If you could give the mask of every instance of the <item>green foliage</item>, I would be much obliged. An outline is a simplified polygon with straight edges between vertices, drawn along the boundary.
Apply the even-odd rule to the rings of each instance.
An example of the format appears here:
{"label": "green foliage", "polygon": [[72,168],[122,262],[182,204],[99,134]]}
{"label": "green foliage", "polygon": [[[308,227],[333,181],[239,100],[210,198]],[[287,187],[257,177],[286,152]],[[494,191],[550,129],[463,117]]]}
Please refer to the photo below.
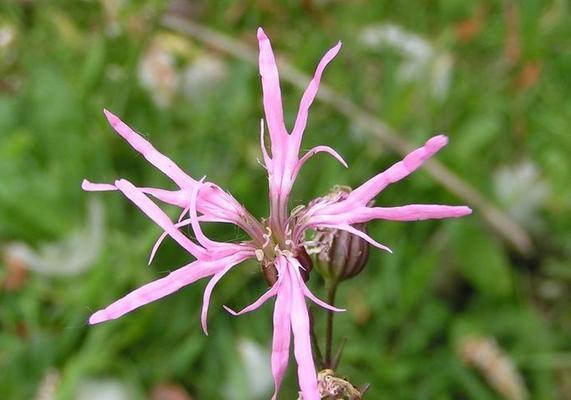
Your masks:
{"label": "green foliage", "polygon": [[[201,43],[167,32],[159,23],[167,3],[158,1],[14,1],[0,4],[0,32],[11,32],[10,40],[0,39],[0,253],[0,399],[32,399],[49,370],[60,373],[57,399],[74,399],[86,379],[115,378],[124,383],[135,398],[145,398],[157,384],[175,382],[200,399],[251,399],[247,370],[237,344],[245,337],[270,350],[272,305],[236,319],[223,311],[222,304],[240,309],[266,290],[254,263],[247,263],[228,275],[215,290],[209,314],[210,336],[202,335],[199,318],[204,283],[199,283],[112,322],[90,328],[85,322],[92,311],[190,261],[174,243],[166,241],[151,268],[146,266],[147,256],[160,231],[117,193],[82,193],[81,179],[108,182],[123,176],[142,186],[170,187],[170,183],[111,131],[101,112],[105,106],[148,137],[155,146],[198,179],[204,175],[228,189],[258,217],[267,215],[265,171],[257,164],[259,120],[262,116],[260,82],[255,67],[216,53]],[[341,285],[337,303],[350,311],[336,317],[336,342],[349,338],[338,373],[356,384],[372,383],[367,398],[418,399],[493,399],[501,397],[478,371],[460,360],[457,347],[461,339],[474,334],[494,338],[522,375],[531,399],[571,398],[571,318],[571,186],[570,19],[565,2],[455,1],[415,3],[387,1],[187,2],[198,21],[253,45],[256,26],[266,27],[277,53],[309,74],[324,51],[341,38],[344,49],[324,74],[323,81],[394,127],[406,139],[417,145],[436,132],[448,133],[451,143],[437,158],[530,231],[537,248],[532,260],[521,259],[487,228],[479,212],[464,220],[409,223],[374,222],[370,234],[392,248],[394,256],[374,250],[363,274]],[[347,172],[326,157],[313,159],[302,173],[293,195],[294,206],[327,192],[334,184],[356,185],[399,159],[372,136],[325,105],[313,105],[303,148],[330,143],[351,165]],[[8,257],[7,246],[21,241],[38,250],[48,243],[60,243],[86,225],[89,198],[100,200],[105,211],[104,237],[96,256],[82,273],[56,276],[29,271],[23,280],[13,283],[21,265]],[[411,80],[402,74],[408,58],[399,48],[363,45],[363,28],[393,23],[427,42],[436,56],[447,55],[452,64],[444,94],[436,94],[430,70]],[[178,83],[167,106],[156,102],[157,89],[149,91],[140,78],[141,59],[156,42],[172,53],[176,72],[181,74],[206,57],[215,57],[223,72],[211,82]],[[420,171],[379,196],[378,204],[463,203]],[[498,169],[532,163],[539,173],[531,183],[515,176],[508,184],[523,185],[529,195],[507,201],[497,183]],[[301,93],[286,83],[282,84],[286,120],[291,126]],[[205,226],[209,236],[234,241],[243,234],[225,226]],[[292,361],[281,398],[295,398],[297,385]],[[310,282],[317,295],[324,297],[323,283],[315,273]],[[317,331],[323,333],[325,312],[315,309]],[[529,202],[538,183],[547,188],[537,201]]]}

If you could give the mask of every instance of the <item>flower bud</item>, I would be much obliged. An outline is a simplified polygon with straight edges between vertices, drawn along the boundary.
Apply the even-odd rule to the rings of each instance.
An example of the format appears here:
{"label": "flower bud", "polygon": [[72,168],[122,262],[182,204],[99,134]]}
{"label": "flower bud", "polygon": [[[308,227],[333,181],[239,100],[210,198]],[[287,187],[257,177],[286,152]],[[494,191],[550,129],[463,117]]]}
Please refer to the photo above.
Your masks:
{"label": "flower bud", "polygon": [[[316,256],[316,266],[320,272],[324,277],[333,281],[338,282],[349,279],[359,274],[364,268],[368,259],[369,249],[369,244],[363,239],[346,231],[326,228],[316,232],[313,242],[317,242],[320,249]],[[367,233],[365,224],[354,224],[353,227]]]}
{"label": "flower bud", "polygon": [[[363,239],[346,231],[342,230],[327,228],[318,228],[313,238],[310,242],[306,242],[306,247],[310,254],[316,254],[316,266],[325,279],[335,283],[354,277],[362,271],[367,261],[369,252],[369,244]],[[349,195],[351,188],[344,186],[335,186],[329,194],[322,198],[316,199],[315,202],[327,201],[328,202],[337,202],[345,200]],[[363,223],[358,224],[353,224],[352,227],[365,233],[367,233],[366,225]]]}

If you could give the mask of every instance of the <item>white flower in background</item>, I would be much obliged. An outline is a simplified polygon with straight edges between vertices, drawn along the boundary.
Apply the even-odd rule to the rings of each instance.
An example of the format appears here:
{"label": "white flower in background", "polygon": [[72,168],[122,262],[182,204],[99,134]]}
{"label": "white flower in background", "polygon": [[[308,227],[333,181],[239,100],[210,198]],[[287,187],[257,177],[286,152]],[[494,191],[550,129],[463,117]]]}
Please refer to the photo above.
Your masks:
{"label": "white flower in background", "polygon": [[521,163],[509,166],[503,166],[496,171],[493,176],[493,182],[495,194],[501,204],[514,219],[526,228],[534,230],[540,228],[542,223],[539,212],[547,200],[550,191],[546,182],[541,179],[539,170],[535,164],[530,161],[523,161]]}
{"label": "white flower in background", "polygon": [[90,268],[99,256],[104,237],[104,208],[100,201],[95,199],[88,202],[88,214],[85,226],[72,232],[60,241],[41,244],[37,250],[25,242],[14,242],[7,245],[4,250],[9,257],[20,261],[29,269],[41,274],[57,276],[69,276],[78,274]]}
{"label": "white flower in background", "polygon": [[231,381],[225,389],[225,399],[234,400],[246,398],[255,400],[260,399],[267,399],[273,388],[274,384],[269,361],[270,357],[270,352],[253,340],[243,337],[237,339],[236,345],[239,357],[240,365],[240,369],[244,376],[243,378],[245,382],[238,388],[235,383]]}
{"label": "white flower in background", "polygon": [[431,92],[434,98],[441,100],[447,96],[453,68],[453,58],[450,53],[437,49],[426,39],[395,24],[389,23],[371,25],[362,29],[359,36],[361,44],[370,49],[382,52],[387,49],[391,49],[400,53],[404,60],[400,68],[400,78],[404,81],[430,82]]}
{"label": "white flower in background", "polygon": [[153,100],[158,106],[163,107],[170,106],[179,85],[179,76],[175,64],[175,55],[159,40],[153,40],[151,44],[143,56],[140,61],[138,72],[139,79],[142,86],[147,89]]}
{"label": "white flower in background", "polygon": [[183,73],[183,89],[185,96],[195,101],[204,98],[205,93],[212,89],[218,83],[224,80],[227,75],[227,67],[223,60],[211,54],[205,53],[199,56],[187,66]]}
{"label": "white flower in background", "polygon": [[156,104],[161,107],[166,107],[170,105],[180,90],[184,96],[193,101],[200,101],[213,87],[227,77],[227,67],[225,62],[220,58],[208,52],[193,47],[189,42],[178,36],[166,33],[159,33],[154,38],[139,62],[138,75],[141,86],[146,89]]}
{"label": "white flower in background", "polygon": [[120,26],[118,20],[119,10],[123,3],[123,0],[100,0],[101,5],[103,9],[106,21],[106,34],[111,37],[115,37],[119,35],[121,31]]}
{"label": "white flower in background", "polygon": [[87,379],[79,384],[76,393],[75,400],[130,400],[134,399],[133,395],[126,384],[117,379]]}
{"label": "white flower in background", "polygon": [[16,37],[16,32],[14,28],[12,26],[8,25],[2,25],[4,26],[0,26],[0,51],[1,51],[8,48],[14,41]]}

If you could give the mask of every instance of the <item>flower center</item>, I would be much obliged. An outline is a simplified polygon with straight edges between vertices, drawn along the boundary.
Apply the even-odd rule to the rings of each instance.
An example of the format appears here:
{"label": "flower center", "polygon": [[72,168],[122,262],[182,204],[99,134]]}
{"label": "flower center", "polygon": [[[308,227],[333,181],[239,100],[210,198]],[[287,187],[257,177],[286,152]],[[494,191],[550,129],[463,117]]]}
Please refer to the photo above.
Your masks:
{"label": "flower center", "polygon": [[275,261],[278,256],[284,256],[288,258],[294,258],[298,260],[302,267],[300,271],[306,282],[309,277],[309,273],[312,268],[312,262],[302,243],[295,243],[292,237],[292,231],[287,225],[285,231],[275,234],[279,232],[273,232],[268,224],[264,222],[265,233],[263,235],[264,241],[261,248],[259,248],[255,251],[256,257],[261,266],[262,272],[267,282],[271,286],[277,281],[278,273],[275,265]]}

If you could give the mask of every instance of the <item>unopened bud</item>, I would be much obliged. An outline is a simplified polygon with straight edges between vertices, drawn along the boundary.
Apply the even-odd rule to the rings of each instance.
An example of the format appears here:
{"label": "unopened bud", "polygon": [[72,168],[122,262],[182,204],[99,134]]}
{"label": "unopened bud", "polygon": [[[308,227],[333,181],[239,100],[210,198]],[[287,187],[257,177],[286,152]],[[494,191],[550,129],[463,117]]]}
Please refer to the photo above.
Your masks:
{"label": "unopened bud", "polygon": [[[316,254],[316,266],[325,279],[335,283],[352,278],[361,272],[365,266],[368,258],[369,250],[369,244],[362,238],[346,231],[337,229],[327,228],[318,228],[311,242],[306,242],[306,247],[310,254]],[[351,189],[345,186],[336,186],[328,195],[315,201],[339,202],[344,200],[349,196]],[[367,229],[365,223],[353,224],[352,227],[367,234]]]}
{"label": "unopened bud", "polygon": [[[338,282],[349,279],[359,274],[364,268],[368,259],[369,249],[369,244],[363,239],[346,231],[328,228],[317,231],[313,241],[319,243],[320,250],[316,256],[316,261],[317,267],[324,277],[333,281]],[[364,224],[354,224],[353,227],[367,233],[366,228]]]}

